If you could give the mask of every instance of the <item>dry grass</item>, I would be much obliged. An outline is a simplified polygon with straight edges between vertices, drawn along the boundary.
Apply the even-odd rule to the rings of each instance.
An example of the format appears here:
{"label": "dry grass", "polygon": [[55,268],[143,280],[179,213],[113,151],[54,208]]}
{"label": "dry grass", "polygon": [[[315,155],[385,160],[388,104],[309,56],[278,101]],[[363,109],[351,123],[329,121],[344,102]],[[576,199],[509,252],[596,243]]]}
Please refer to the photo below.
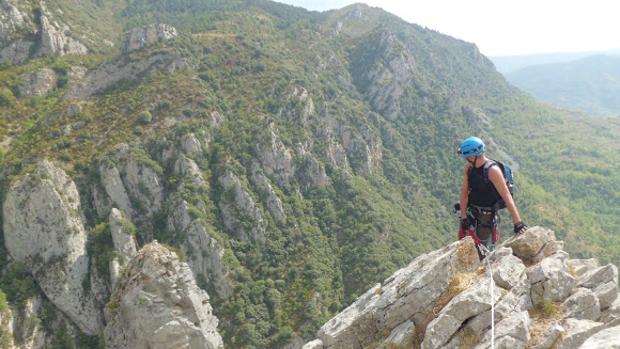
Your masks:
{"label": "dry grass", "polygon": [[561,303],[558,303],[549,301],[545,301],[540,303],[528,311],[532,320],[529,327],[529,330],[531,337],[526,348],[530,348],[542,342],[547,331],[553,324],[561,320],[562,316],[562,308]]}
{"label": "dry grass", "polygon": [[458,334],[460,342],[459,349],[471,349],[475,347],[480,341],[480,335],[474,331],[470,328],[466,328]]}

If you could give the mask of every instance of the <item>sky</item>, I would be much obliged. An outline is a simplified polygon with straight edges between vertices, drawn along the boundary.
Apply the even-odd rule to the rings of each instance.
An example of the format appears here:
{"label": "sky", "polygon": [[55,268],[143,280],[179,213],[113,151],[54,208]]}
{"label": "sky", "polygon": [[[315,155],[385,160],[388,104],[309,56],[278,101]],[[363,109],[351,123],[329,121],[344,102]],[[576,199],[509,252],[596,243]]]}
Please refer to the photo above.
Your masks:
{"label": "sky", "polygon": [[620,1],[614,0],[418,0],[275,0],[317,11],[340,8],[353,3],[360,2],[383,9],[397,15],[407,21],[421,25],[463,40],[475,43],[483,54],[490,56],[517,55],[562,52],[602,51],[620,48]]}

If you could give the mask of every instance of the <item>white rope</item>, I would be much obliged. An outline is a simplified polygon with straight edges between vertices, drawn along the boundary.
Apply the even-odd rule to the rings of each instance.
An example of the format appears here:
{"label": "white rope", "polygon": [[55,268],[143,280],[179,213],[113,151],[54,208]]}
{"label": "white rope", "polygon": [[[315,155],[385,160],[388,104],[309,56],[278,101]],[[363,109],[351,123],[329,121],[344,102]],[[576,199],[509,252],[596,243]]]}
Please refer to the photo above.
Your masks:
{"label": "white rope", "polygon": [[491,349],[495,349],[494,342],[495,344],[494,321],[495,323],[494,310],[495,301],[494,298],[494,290],[495,286],[493,278],[493,274],[490,261],[489,262],[489,257],[491,253],[483,244],[480,244],[481,252],[484,257],[490,275],[491,301]]}

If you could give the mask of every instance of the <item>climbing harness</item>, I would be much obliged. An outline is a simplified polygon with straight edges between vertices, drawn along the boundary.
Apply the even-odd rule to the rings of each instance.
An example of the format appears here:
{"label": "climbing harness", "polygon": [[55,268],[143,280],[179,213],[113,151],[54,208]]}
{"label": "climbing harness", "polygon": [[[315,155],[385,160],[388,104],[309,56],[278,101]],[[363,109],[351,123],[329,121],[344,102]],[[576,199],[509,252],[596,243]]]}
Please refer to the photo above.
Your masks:
{"label": "climbing harness", "polygon": [[491,300],[491,349],[495,349],[494,342],[495,344],[494,321],[495,323],[494,310],[495,301],[494,298],[494,290],[495,286],[493,276],[490,259],[489,257],[491,252],[484,244],[480,244],[479,247],[484,257],[485,262],[490,275],[490,280],[491,286],[490,284]]}

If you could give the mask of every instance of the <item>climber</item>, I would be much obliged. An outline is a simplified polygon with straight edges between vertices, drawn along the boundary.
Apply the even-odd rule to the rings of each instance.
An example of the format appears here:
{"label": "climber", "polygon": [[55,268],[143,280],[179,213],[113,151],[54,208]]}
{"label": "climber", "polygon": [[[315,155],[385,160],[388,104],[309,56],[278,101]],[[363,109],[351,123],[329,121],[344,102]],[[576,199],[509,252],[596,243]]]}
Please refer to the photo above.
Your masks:
{"label": "climber", "polygon": [[[461,221],[459,233],[459,240],[470,234],[477,244],[483,244],[489,250],[493,250],[495,243],[499,238],[497,228],[499,221],[498,209],[506,207],[511,214],[514,225],[514,234],[522,234],[528,227],[522,222],[503,173],[503,163],[501,169],[498,163],[489,159],[484,155],[485,145],[481,139],[476,137],[469,137],[462,142],[457,151],[465,160],[464,172],[459,204],[454,207],[459,209]],[[479,249],[480,259],[484,258]]]}

